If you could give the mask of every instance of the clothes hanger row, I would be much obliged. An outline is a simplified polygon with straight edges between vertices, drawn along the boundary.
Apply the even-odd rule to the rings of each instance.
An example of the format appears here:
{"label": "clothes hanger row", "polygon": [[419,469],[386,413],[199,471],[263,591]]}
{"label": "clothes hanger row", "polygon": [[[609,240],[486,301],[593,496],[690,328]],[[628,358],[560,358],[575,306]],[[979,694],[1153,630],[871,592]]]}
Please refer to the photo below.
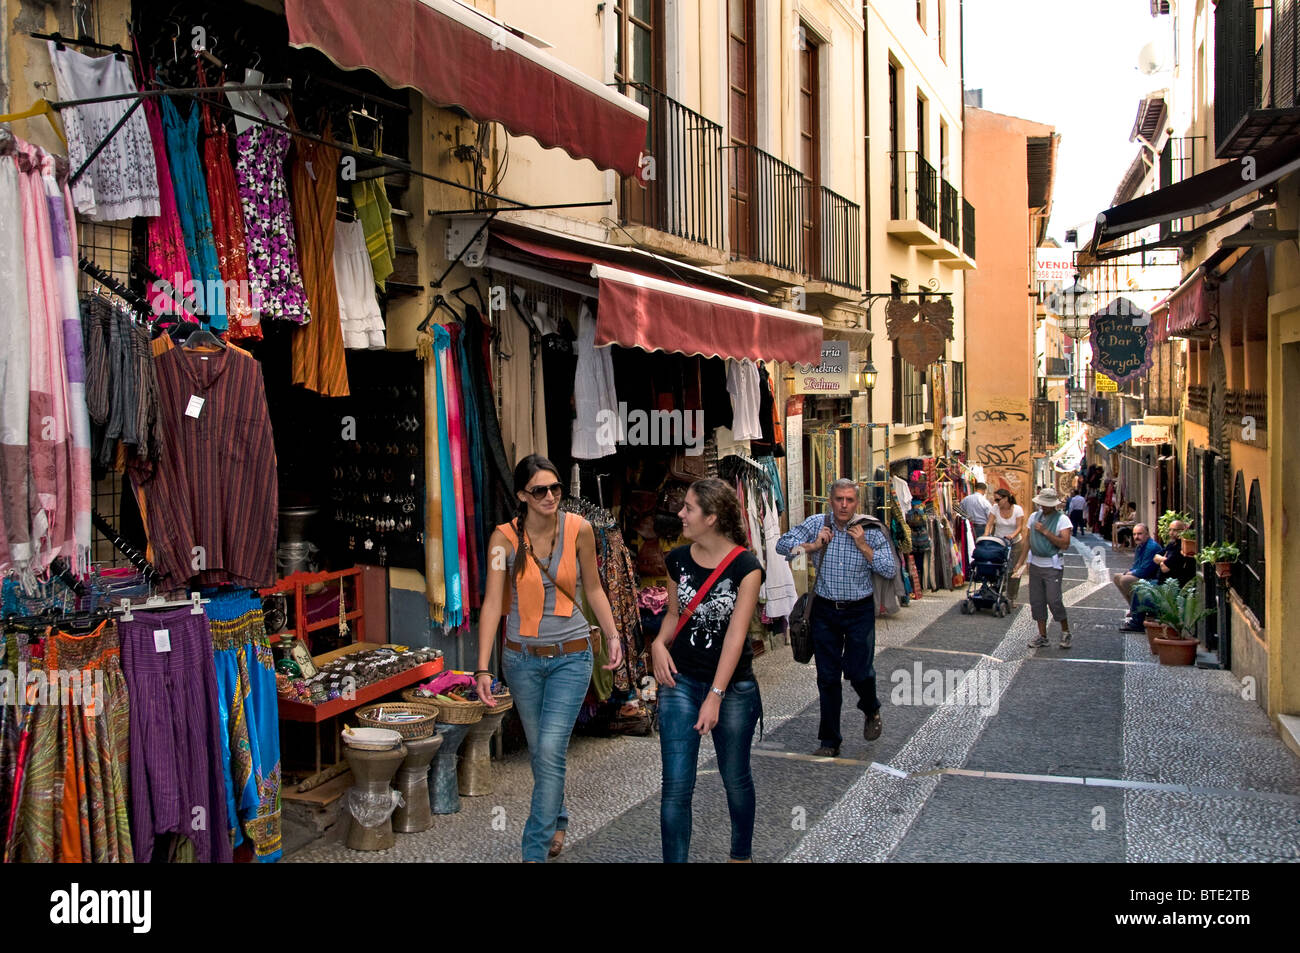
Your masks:
{"label": "clothes hanger row", "polygon": [[444,309],[457,323],[464,324],[462,316],[452,308],[443,295],[440,294],[435,296],[430,310],[424,319],[417,328],[417,333],[425,331],[432,321],[439,309]]}
{"label": "clothes hanger row", "polygon": [[167,600],[161,596],[151,596],[142,603],[132,604],[132,599],[122,599],[120,605],[107,611],[121,614],[122,621],[133,621],[134,617],[132,610],[151,611],[172,608],[190,607],[192,615],[204,615],[203,605],[210,603],[211,599],[201,597],[200,592],[191,592],[188,600]]}

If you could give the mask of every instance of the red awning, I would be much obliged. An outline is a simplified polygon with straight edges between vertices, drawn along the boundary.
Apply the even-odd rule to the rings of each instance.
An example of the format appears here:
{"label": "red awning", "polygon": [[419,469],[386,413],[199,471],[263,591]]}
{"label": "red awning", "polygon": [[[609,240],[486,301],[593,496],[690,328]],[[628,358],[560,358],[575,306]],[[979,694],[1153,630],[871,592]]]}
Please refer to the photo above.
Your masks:
{"label": "red awning", "polygon": [[1190,282],[1186,282],[1169,297],[1168,304],[1168,336],[1184,336],[1197,328],[1209,326],[1212,320],[1209,311],[1209,295],[1203,275],[1195,275]]}
{"label": "red awning", "polygon": [[776,308],[745,298],[716,292],[695,284],[672,280],[610,264],[596,257],[499,234],[495,236],[532,255],[561,262],[592,265],[589,274],[598,280],[596,343],[703,356],[810,364],[820,364],[823,324],[819,317]]}
{"label": "red awning", "polygon": [[559,147],[576,158],[587,158],[599,167],[634,177],[646,142],[648,110],[525,41],[496,23],[452,0],[285,0],[291,46],[317,48],[343,69],[365,68],[376,73],[394,88],[412,87],[436,105],[461,107],[477,120],[500,122],[511,134],[532,137],[548,148]]}

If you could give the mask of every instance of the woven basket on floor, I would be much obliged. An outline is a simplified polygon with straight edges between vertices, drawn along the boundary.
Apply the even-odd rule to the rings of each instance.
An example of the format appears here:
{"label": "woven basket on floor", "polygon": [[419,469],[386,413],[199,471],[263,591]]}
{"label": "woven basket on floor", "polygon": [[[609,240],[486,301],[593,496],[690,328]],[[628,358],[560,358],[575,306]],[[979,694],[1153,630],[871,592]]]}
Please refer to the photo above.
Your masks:
{"label": "woven basket on floor", "polygon": [[[356,710],[356,717],[362,726],[389,729],[399,732],[405,740],[417,740],[431,736],[436,730],[436,722],[440,719],[439,707],[424,700],[406,700],[401,702],[383,702],[365,706]],[[381,720],[375,717],[381,710],[388,713],[412,714],[421,716],[418,721],[394,722]]]}

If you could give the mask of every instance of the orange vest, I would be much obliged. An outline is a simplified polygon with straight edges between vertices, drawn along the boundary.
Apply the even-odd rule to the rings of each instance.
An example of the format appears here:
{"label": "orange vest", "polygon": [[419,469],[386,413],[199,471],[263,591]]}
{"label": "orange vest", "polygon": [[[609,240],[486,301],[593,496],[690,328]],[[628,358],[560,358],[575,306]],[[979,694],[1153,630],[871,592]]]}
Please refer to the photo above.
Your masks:
{"label": "orange vest", "polygon": [[[542,572],[536,560],[522,553],[514,523],[506,523],[496,527],[513,546],[516,559],[527,558],[522,576],[510,573],[520,622],[520,636],[537,638],[544,609],[545,591]],[[564,519],[563,545],[564,555],[558,568],[552,570],[556,582],[554,615],[571,618],[575,608],[574,603],[562,590],[576,594],[578,573],[577,542],[583,519],[567,513]]]}

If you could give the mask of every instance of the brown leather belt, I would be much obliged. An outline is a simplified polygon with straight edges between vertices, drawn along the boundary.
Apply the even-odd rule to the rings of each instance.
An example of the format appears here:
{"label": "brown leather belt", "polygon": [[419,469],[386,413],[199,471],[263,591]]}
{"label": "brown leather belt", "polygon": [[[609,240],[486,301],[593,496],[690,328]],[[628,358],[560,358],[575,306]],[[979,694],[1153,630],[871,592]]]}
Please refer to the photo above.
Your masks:
{"label": "brown leather belt", "polygon": [[507,640],[506,647],[539,657],[549,658],[578,652],[591,648],[588,637],[580,637],[560,643],[536,644],[530,644]]}

